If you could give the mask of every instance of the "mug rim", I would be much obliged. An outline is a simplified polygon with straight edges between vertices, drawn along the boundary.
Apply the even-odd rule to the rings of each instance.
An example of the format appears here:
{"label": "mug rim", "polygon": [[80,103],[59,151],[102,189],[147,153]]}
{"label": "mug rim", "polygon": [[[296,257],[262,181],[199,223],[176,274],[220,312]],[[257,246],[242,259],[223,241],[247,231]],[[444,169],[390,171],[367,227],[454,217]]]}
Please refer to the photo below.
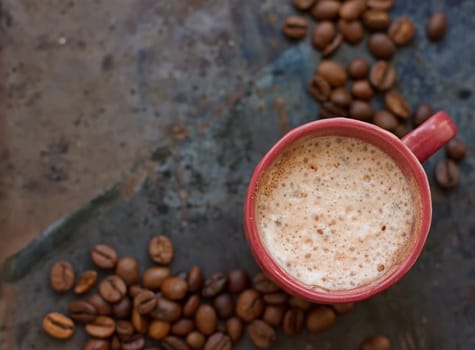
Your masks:
{"label": "mug rim", "polygon": [[[259,266],[267,276],[283,289],[292,294],[313,302],[322,303],[345,303],[363,300],[378,294],[396,283],[410,270],[417,260],[423,248],[429,232],[432,216],[432,207],[430,189],[426,173],[420,162],[408,147],[398,138],[384,129],[368,123],[352,119],[338,117],[310,122],[297,127],[282,136],[262,158],[255,168],[249,183],[244,205],[244,224],[246,238],[250,246],[252,255]],[[255,218],[256,189],[260,176],[281,153],[284,149],[294,142],[317,131],[330,128],[352,129],[378,139],[397,151],[413,174],[420,197],[420,222],[411,251],[392,272],[380,280],[350,290],[332,291],[327,292],[315,290],[294,278],[281,267],[269,254],[260,237]],[[401,168],[401,161],[396,164]]]}

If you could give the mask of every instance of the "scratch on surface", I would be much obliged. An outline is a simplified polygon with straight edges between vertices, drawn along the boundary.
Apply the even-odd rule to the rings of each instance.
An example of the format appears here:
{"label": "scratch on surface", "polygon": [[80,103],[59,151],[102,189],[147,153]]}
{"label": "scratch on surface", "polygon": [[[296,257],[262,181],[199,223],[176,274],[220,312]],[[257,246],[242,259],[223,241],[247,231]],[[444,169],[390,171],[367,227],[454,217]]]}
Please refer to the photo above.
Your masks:
{"label": "scratch on surface", "polygon": [[276,112],[278,117],[280,130],[282,135],[286,133],[290,130],[290,125],[287,107],[287,106],[286,102],[281,98],[279,97],[274,100],[273,106]]}

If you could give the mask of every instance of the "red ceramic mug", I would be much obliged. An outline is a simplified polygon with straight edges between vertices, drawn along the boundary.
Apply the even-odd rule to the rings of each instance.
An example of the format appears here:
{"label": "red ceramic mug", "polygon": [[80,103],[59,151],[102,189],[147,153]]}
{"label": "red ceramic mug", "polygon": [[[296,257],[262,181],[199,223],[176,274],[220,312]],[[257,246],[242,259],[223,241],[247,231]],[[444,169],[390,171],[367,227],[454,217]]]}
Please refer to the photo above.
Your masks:
{"label": "red ceramic mug", "polygon": [[[457,129],[450,117],[444,112],[438,112],[417,128],[400,140],[392,134],[374,125],[347,118],[331,118],[308,123],[294,129],[281,138],[268,152],[262,159],[255,169],[251,179],[245,201],[244,216],[245,234],[253,255],[260,268],[267,276],[283,289],[292,294],[316,303],[343,303],[364,300],[381,292],[400,280],[410,269],[414,265],[422,250],[431,225],[432,209],[430,189],[426,174],[421,163],[442,147],[456,135]],[[414,243],[405,258],[387,275],[366,285],[347,290],[335,291],[325,291],[313,289],[294,278],[279,265],[269,254],[260,237],[255,217],[256,193],[260,176],[287,147],[294,142],[305,136],[344,136],[356,138],[374,145],[382,150],[393,159],[403,172],[410,175],[415,181],[421,200],[421,207],[416,217],[416,223],[413,227]]]}

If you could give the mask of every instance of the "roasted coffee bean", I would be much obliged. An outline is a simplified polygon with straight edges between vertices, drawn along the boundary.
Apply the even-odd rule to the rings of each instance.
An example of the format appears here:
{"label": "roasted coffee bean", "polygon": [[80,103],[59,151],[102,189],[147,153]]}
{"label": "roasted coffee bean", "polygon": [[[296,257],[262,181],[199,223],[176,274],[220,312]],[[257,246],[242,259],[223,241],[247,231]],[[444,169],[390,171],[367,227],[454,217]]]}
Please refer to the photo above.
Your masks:
{"label": "roasted coffee bean", "polygon": [[347,77],[346,71],[341,65],[334,61],[328,60],[324,60],[317,66],[317,74],[323,77],[331,86],[335,87],[339,87],[344,85],[346,81]]}
{"label": "roasted coffee bean", "polygon": [[115,335],[114,337],[113,335],[110,345],[110,349],[113,350],[121,350],[121,344],[119,339],[117,335]]}
{"label": "roasted coffee bean", "polygon": [[283,32],[288,38],[293,39],[302,39],[306,36],[308,29],[308,25],[307,21],[304,17],[296,16],[289,16],[285,21],[283,27]]}
{"label": "roasted coffee bean", "polygon": [[102,269],[114,269],[117,263],[118,256],[115,250],[111,247],[107,245],[101,244],[95,246],[91,253],[92,260],[96,266]]}
{"label": "roasted coffee bean", "polygon": [[367,77],[369,70],[369,63],[366,59],[362,58],[354,58],[349,64],[347,69],[348,73],[349,76],[354,80],[359,80],[364,79]]}
{"label": "roasted coffee bean", "polygon": [[349,115],[351,117],[356,119],[365,121],[369,121],[372,119],[373,115],[373,111],[371,106],[368,102],[364,101],[357,100],[353,100],[353,101],[350,106]]}
{"label": "roasted coffee bean", "polygon": [[312,43],[317,49],[322,50],[330,44],[337,33],[336,28],[334,23],[330,21],[322,21],[315,25],[312,36]]}
{"label": "roasted coffee bean", "polygon": [[97,272],[92,270],[89,270],[82,272],[74,288],[74,292],[77,294],[84,294],[91,290],[94,286],[96,284],[97,278]]}
{"label": "roasted coffee bean", "polygon": [[396,75],[396,70],[393,65],[385,61],[377,61],[373,66],[370,73],[370,82],[377,90],[382,91],[386,91],[393,87],[396,81],[397,73]]}
{"label": "roasted coffee bean", "polygon": [[149,323],[147,317],[143,315],[142,315],[135,309],[132,310],[132,315],[131,320],[134,327],[137,333],[144,334],[147,332]]}
{"label": "roasted coffee bean", "polygon": [[189,291],[194,293],[201,289],[203,284],[203,276],[201,268],[197,266],[192,266],[194,267],[191,267],[188,273],[187,280]]}
{"label": "roasted coffee bean", "polygon": [[322,56],[325,57],[329,57],[335,53],[341,45],[343,41],[343,37],[341,34],[337,34],[330,43],[330,44],[325,47],[322,52]]}
{"label": "roasted coffee bean", "polygon": [[446,152],[447,157],[455,161],[460,161],[465,158],[466,154],[466,147],[464,143],[459,139],[453,139],[447,143]]}
{"label": "roasted coffee bean", "polygon": [[186,281],[180,278],[176,277],[169,277],[163,281],[161,288],[161,293],[162,291],[163,296],[171,300],[179,300],[183,298],[186,294],[188,290],[188,285]]}
{"label": "roasted coffee bean", "polygon": [[383,336],[373,336],[366,339],[361,346],[361,350],[391,350],[391,346],[390,341],[387,337]]}
{"label": "roasted coffee bean", "polygon": [[378,59],[389,60],[392,58],[396,51],[396,47],[389,36],[383,33],[374,33],[369,37],[368,42],[368,48],[374,57]]}
{"label": "roasted coffee bean", "polygon": [[200,300],[199,295],[195,294],[190,296],[186,302],[183,307],[183,316],[186,317],[193,317],[195,314],[200,304]]}
{"label": "roasted coffee bean", "polygon": [[215,333],[209,337],[204,347],[204,350],[231,350],[232,346],[231,340],[229,336],[226,335],[221,332],[217,332]]}
{"label": "roasted coffee bean", "polygon": [[162,284],[165,279],[171,276],[171,272],[169,268],[165,267],[152,267],[145,270],[142,278],[142,282],[143,288],[148,289],[154,291],[158,291]]}
{"label": "roasted coffee bean", "polygon": [[287,336],[291,336],[296,334],[302,331],[304,327],[305,323],[305,315],[303,310],[296,308],[292,308],[285,313],[283,320],[283,328],[284,332]]}
{"label": "roasted coffee bean", "polygon": [[397,137],[402,138],[408,134],[410,130],[409,129],[408,125],[405,123],[399,123],[397,127],[395,128],[393,132]]}
{"label": "roasted coffee bean", "polygon": [[86,333],[93,337],[98,338],[105,339],[103,338],[108,338],[114,334],[115,330],[115,322],[112,318],[105,316],[97,316],[95,320],[85,325],[85,329]]}
{"label": "roasted coffee bean", "polygon": [[110,341],[109,340],[101,339],[89,339],[86,343],[84,349],[85,350],[109,350],[111,347]]}
{"label": "roasted coffee bean", "polygon": [[130,299],[126,296],[117,303],[115,303],[112,307],[114,316],[119,319],[124,319],[129,318],[132,310],[132,303]]}
{"label": "roasted coffee bean", "polygon": [[394,131],[398,125],[398,121],[396,117],[391,113],[385,110],[380,110],[375,113],[373,120],[373,123],[378,126],[386,130],[390,131]]}
{"label": "roasted coffee bean", "polygon": [[343,88],[338,88],[334,90],[333,90],[330,95],[330,101],[339,106],[346,108],[351,104],[352,98],[351,94],[346,90]]}
{"label": "roasted coffee bean", "polygon": [[142,350],[145,346],[145,339],[142,335],[136,334],[135,334],[125,341],[122,342],[122,350]]}
{"label": "roasted coffee bean", "polygon": [[167,336],[162,340],[161,344],[164,350],[189,350],[190,348],[186,342],[177,337],[173,336]]}
{"label": "roasted coffee bean", "polygon": [[334,324],[336,319],[336,315],[334,311],[330,308],[326,306],[317,306],[308,313],[306,323],[307,329],[311,332],[319,332],[325,330],[329,328]]}
{"label": "roasted coffee bean", "polygon": [[354,82],[353,83],[351,89],[352,95],[357,99],[365,100],[369,100],[374,96],[374,92],[368,80],[359,80]]}
{"label": "roasted coffee bean", "polygon": [[415,34],[416,30],[414,23],[410,19],[406,17],[399,17],[392,23],[389,29],[388,33],[390,37],[396,45],[400,46],[405,45],[410,42],[413,38]]}
{"label": "roasted coffee bean", "polygon": [[222,292],[225,288],[227,283],[227,276],[220,272],[218,272],[211,275],[211,276],[206,279],[202,290],[202,296],[207,297],[213,297],[217,295]]}
{"label": "roasted coffee bean", "polygon": [[330,101],[325,101],[327,102],[324,102],[320,109],[319,117],[322,119],[326,118],[339,117],[347,116],[348,112],[346,108],[337,105]]}
{"label": "roasted coffee bean", "polygon": [[428,119],[433,113],[432,108],[429,104],[425,103],[421,103],[416,109],[414,116],[414,120],[413,121],[415,126],[419,126],[420,125]]}
{"label": "roasted coffee bean", "polygon": [[314,6],[311,11],[313,17],[318,20],[332,20],[338,18],[341,5],[338,1],[328,0],[319,0]]}
{"label": "roasted coffee bean", "polygon": [[284,316],[285,311],[285,307],[282,305],[269,305],[265,308],[264,313],[262,319],[268,323],[270,325],[274,327],[278,327],[281,323]]}
{"label": "roasted coffee bean", "polygon": [[247,322],[251,322],[257,318],[262,314],[264,307],[264,303],[258,292],[252,289],[247,289],[241,293],[238,297],[236,304],[236,314],[243,320]]}
{"label": "roasted coffee bean", "polygon": [[322,102],[327,101],[329,97],[331,92],[331,88],[328,82],[322,77],[318,75],[315,75],[310,81],[308,85],[308,89],[311,95],[318,101]]}
{"label": "roasted coffee bean", "polygon": [[385,11],[379,10],[367,10],[363,16],[363,20],[364,26],[368,29],[372,31],[384,31],[390,26],[391,20],[389,13]]}
{"label": "roasted coffee bean", "polygon": [[338,22],[338,28],[344,40],[348,43],[352,45],[358,44],[363,39],[364,35],[364,28],[359,20],[348,21],[341,19]]}
{"label": "roasted coffee bean", "polygon": [[354,307],[354,304],[352,303],[343,303],[339,304],[332,304],[331,306],[337,313],[342,314],[348,313],[352,311]]}
{"label": "roasted coffee bean", "polygon": [[232,316],[234,312],[235,306],[234,300],[232,296],[228,293],[224,293],[216,297],[213,302],[213,305],[216,310],[218,317],[222,319],[226,319]]}
{"label": "roasted coffee bean", "polygon": [[68,261],[60,261],[55,263],[52,268],[50,272],[50,282],[51,286],[55,291],[59,293],[63,293],[69,290],[73,287],[75,279],[75,275],[73,267]]}
{"label": "roasted coffee bean", "polygon": [[157,297],[157,303],[156,307],[150,314],[150,316],[156,319],[169,322],[173,322],[179,319],[181,315],[181,306],[177,303],[166,299],[162,297]]}
{"label": "roasted coffee bean", "polygon": [[293,0],[293,4],[298,10],[305,11],[311,8],[314,4],[316,0]]}
{"label": "roasted coffee bean", "polygon": [[272,293],[264,294],[263,299],[266,304],[275,305],[283,304],[287,301],[288,297],[288,295],[286,293],[282,292],[275,292],[277,293]]}
{"label": "roasted coffee bean", "polygon": [[130,338],[134,333],[135,330],[134,327],[130,321],[122,320],[121,320],[116,323],[116,332],[117,334],[121,340],[126,340]]}
{"label": "roasted coffee bean", "polygon": [[253,281],[254,288],[259,292],[264,293],[274,293],[279,291],[279,288],[269,279],[262,273],[259,273],[254,276]]}
{"label": "roasted coffee bean", "polygon": [[111,315],[112,313],[112,306],[106,301],[98,294],[93,294],[88,300],[90,304],[92,304],[100,316],[101,315]]}
{"label": "roasted coffee bean", "polygon": [[86,301],[82,300],[77,300],[72,302],[69,306],[68,311],[69,311],[69,315],[75,322],[82,323],[86,323],[91,322],[97,317],[98,313],[95,307],[90,303]]}
{"label": "roasted coffee bean", "polygon": [[385,96],[385,104],[388,110],[397,116],[404,119],[408,119],[411,113],[411,109],[408,103],[404,97],[400,94],[396,92],[388,92]]}
{"label": "roasted coffee bean", "polygon": [[178,336],[185,336],[194,330],[195,326],[195,324],[193,320],[189,319],[180,319],[172,325],[171,329],[171,333]]}
{"label": "roasted coffee bean", "polygon": [[139,286],[141,285],[131,285],[133,286],[129,286],[128,291],[129,296],[133,299],[141,292],[146,289],[143,288]]}
{"label": "roasted coffee bean", "polygon": [[458,165],[452,160],[448,159],[445,159],[438,162],[435,169],[435,177],[437,182],[441,188],[445,189],[449,189],[457,187],[459,183],[460,179],[460,173]]}
{"label": "roasted coffee bean", "polygon": [[203,348],[205,344],[206,340],[206,338],[204,335],[197,331],[192,331],[194,332],[189,333],[186,338],[186,343],[193,349],[194,349],[198,350]]}
{"label": "roasted coffee bean", "polygon": [[247,330],[248,334],[255,346],[261,349],[266,349],[271,347],[275,343],[277,336],[276,331],[269,325],[265,322],[261,320],[255,320],[248,326]]}
{"label": "roasted coffee bean", "polygon": [[366,5],[370,8],[374,9],[383,10],[387,11],[387,10],[391,9],[394,3],[394,0],[366,0]]}
{"label": "roasted coffee bean", "polygon": [[126,295],[127,287],[124,281],[118,275],[112,275],[107,277],[100,283],[99,288],[99,292],[102,297],[108,302],[112,303],[116,303],[122,299]]}
{"label": "roasted coffee bean", "polygon": [[217,316],[215,310],[209,305],[203,304],[205,305],[200,305],[196,313],[195,317],[195,321],[196,327],[199,331],[205,335],[209,335],[213,334],[216,330],[217,326]]}
{"label": "roasted coffee bean", "polygon": [[152,260],[157,263],[162,265],[166,265],[170,264],[173,258],[174,254],[174,250],[173,245],[170,239],[162,234],[151,239],[149,246],[149,254]]}
{"label": "roasted coffee bean", "polygon": [[136,285],[139,281],[140,275],[139,268],[137,260],[131,257],[124,257],[119,259],[117,265],[116,270],[116,274],[123,279],[126,284],[130,286],[131,285]]}
{"label": "roasted coffee bean", "polygon": [[238,342],[241,338],[243,333],[244,328],[243,321],[237,317],[230,317],[226,322],[226,332],[234,343]]}
{"label": "roasted coffee bean", "polygon": [[228,273],[228,291],[232,293],[239,293],[248,288],[250,284],[250,279],[248,274],[242,269],[234,269]]}
{"label": "roasted coffee bean", "polygon": [[347,20],[354,20],[358,18],[362,15],[366,8],[365,1],[363,0],[350,0],[352,1],[347,1],[341,5],[339,12],[340,19],[341,18]]}
{"label": "roasted coffee bean", "polygon": [[144,315],[149,313],[155,309],[157,301],[157,300],[155,295],[156,294],[149,290],[142,290],[134,299],[134,306],[137,310],[139,313]]}
{"label": "roasted coffee bean", "polygon": [[75,330],[74,323],[71,319],[57,312],[53,312],[46,315],[42,322],[43,330],[49,335],[54,338],[61,339],[68,339],[73,335]]}
{"label": "roasted coffee bean", "polygon": [[428,21],[426,28],[427,37],[432,41],[437,41],[443,38],[446,30],[447,24],[447,18],[445,14],[440,12],[437,12],[432,14]]}
{"label": "roasted coffee bean", "polygon": [[310,309],[312,305],[311,303],[306,300],[300,298],[295,296],[291,296],[289,299],[288,304],[293,307],[301,309],[305,311]]}
{"label": "roasted coffee bean", "polygon": [[158,320],[154,320],[150,322],[150,323],[148,331],[148,336],[153,339],[158,340],[162,339],[168,335],[170,331],[171,326],[169,322],[162,321]]}

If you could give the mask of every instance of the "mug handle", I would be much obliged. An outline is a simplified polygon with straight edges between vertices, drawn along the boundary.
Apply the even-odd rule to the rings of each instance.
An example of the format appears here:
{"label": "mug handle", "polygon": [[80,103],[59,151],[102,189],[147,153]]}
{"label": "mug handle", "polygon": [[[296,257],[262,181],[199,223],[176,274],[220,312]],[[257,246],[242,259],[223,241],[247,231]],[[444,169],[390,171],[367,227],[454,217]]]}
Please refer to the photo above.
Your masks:
{"label": "mug handle", "polygon": [[457,134],[457,128],[449,115],[443,111],[439,111],[428,119],[422,124],[404,137],[401,140],[412,152],[418,159],[422,163],[441,148]]}

